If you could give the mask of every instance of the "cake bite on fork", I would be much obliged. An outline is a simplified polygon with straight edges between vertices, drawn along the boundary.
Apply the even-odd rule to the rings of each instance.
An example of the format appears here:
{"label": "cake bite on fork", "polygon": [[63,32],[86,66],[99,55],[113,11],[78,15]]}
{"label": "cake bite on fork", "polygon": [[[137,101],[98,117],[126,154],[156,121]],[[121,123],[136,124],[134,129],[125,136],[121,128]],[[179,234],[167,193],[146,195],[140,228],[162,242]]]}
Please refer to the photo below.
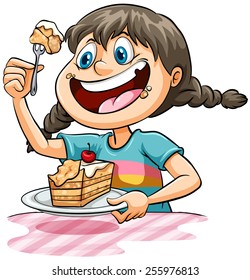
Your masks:
{"label": "cake bite on fork", "polygon": [[33,97],[36,94],[37,90],[37,77],[38,67],[40,55],[42,55],[45,51],[49,54],[54,54],[60,51],[61,47],[61,43],[63,42],[64,38],[60,31],[58,29],[55,23],[50,21],[43,20],[38,23],[33,31],[32,35],[30,37],[30,41],[33,45],[33,51],[35,55],[35,63],[30,93]]}

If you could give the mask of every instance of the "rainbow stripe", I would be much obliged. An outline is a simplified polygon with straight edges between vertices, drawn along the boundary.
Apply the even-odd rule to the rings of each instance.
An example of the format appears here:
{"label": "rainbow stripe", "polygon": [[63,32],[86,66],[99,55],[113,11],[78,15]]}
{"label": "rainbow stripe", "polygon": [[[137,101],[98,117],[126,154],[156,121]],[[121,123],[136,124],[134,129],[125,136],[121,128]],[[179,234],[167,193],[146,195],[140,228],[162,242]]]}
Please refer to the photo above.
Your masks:
{"label": "rainbow stripe", "polygon": [[157,169],[144,163],[128,161],[124,160],[116,160],[118,161],[113,161],[115,165],[113,175],[112,183],[112,187],[117,188],[127,188],[136,187],[140,188],[155,187],[162,188],[162,178],[160,170]]}

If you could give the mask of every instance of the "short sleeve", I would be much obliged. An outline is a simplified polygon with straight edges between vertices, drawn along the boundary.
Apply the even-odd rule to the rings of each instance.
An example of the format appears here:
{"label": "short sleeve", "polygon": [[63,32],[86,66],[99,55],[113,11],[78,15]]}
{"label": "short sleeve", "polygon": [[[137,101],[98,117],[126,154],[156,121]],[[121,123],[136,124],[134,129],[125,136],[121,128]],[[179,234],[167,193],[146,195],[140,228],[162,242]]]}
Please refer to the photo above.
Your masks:
{"label": "short sleeve", "polygon": [[173,154],[178,153],[182,155],[184,154],[184,150],[167,137],[164,135],[158,132],[145,132],[143,137],[142,148],[144,153],[158,166],[160,170],[166,170],[165,166],[164,168],[165,163]]}
{"label": "short sleeve", "polygon": [[67,159],[77,160],[81,159],[81,152],[86,149],[89,149],[89,144],[92,151],[93,150],[97,155],[99,151],[99,147],[100,137],[98,134],[80,134],[72,135],[61,133],[57,134],[57,138],[62,139],[64,140],[67,155]]}

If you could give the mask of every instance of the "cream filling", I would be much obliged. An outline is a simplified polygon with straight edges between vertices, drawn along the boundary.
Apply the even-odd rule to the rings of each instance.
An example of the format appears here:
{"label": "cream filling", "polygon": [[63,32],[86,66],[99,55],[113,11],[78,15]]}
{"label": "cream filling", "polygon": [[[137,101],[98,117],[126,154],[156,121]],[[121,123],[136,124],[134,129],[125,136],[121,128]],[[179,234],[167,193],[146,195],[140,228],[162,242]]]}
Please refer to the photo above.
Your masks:
{"label": "cream filling", "polygon": [[109,163],[110,162],[105,162],[97,160],[95,160],[95,161],[91,163],[87,163],[83,161],[81,161],[80,168],[80,170],[84,168],[85,170],[85,175],[89,178],[93,177],[93,176],[97,170],[99,170],[105,168]]}

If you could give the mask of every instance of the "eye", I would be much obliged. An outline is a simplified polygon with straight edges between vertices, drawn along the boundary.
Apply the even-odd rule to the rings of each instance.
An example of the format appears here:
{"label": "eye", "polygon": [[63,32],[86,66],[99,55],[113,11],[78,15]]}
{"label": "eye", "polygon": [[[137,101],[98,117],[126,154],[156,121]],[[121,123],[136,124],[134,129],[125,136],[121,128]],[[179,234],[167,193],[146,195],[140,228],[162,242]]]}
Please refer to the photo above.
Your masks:
{"label": "eye", "polygon": [[96,45],[94,43],[90,43],[84,47],[79,54],[77,58],[77,65],[82,69],[86,69],[90,67],[95,59],[96,55]]}
{"label": "eye", "polygon": [[133,58],[134,56],[134,52],[133,47],[131,43],[127,38],[123,37],[121,37],[116,41],[114,49],[114,56],[118,64],[126,64],[130,62]]}

